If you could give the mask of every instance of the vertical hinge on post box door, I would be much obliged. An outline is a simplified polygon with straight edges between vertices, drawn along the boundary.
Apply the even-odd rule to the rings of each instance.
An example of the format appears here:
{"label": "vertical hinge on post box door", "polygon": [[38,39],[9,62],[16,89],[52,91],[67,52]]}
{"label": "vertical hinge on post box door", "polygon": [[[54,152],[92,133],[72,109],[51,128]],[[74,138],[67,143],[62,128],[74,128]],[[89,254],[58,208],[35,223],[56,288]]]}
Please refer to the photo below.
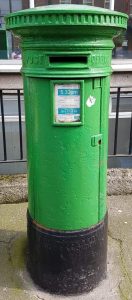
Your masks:
{"label": "vertical hinge on post box door", "polygon": [[91,137],[91,146],[95,147],[96,146],[100,145],[102,142],[102,134],[97,134],[99,135],[95,135]]}

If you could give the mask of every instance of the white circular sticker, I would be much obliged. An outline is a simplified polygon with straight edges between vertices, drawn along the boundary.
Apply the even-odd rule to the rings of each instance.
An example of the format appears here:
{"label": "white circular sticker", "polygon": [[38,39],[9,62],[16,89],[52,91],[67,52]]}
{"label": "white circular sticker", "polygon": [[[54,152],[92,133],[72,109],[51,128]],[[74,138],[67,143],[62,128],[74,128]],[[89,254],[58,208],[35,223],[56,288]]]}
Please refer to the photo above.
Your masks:
{"label": "white circular sticker", "polygon": [[86,104],[88,107],[92,107],[95,103],[96,102],[96,98],[92,96],[91,96],[87,99]]}

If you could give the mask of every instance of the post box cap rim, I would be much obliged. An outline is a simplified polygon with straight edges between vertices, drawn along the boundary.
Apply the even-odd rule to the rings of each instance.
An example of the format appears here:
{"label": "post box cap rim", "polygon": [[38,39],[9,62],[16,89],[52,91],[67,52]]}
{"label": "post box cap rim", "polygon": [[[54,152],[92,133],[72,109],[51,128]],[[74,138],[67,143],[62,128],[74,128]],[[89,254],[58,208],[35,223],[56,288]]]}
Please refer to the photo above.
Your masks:
{"label": "post box cap rim", "polygon": [[58,25],[56,26],[73,25],[80,25],[105,26],[114,27],[127,28],[127,22],[128,16],[123,13],[102,8],[95,7],[86,5],[65,5],[54,5],[42,6],[30,9],[23,10],[15,12],[10,14],[5,17],[6,23],[6,29],[12,29],[31,26],[53,26]]}

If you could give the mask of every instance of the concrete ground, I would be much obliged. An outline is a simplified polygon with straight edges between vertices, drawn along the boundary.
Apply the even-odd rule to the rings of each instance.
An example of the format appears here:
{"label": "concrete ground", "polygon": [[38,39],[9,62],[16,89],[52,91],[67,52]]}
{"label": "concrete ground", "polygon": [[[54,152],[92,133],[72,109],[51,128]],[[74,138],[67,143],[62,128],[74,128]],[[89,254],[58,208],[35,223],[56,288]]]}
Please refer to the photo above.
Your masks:
{"label": "concrete ground", "polygon": [[27,205],[26,203],[16,204],[1,204],[0,207],[0,279],[0,300],[33,300],[37,299],[48,300],[59,300],[68,298],[70,300],[127,300],[132,300],[132,208],[132,195],[126,196],[114,196],[108,197],[109,215],[109,227],[108,260],[108,272],[107,279],[102,282],[95,290],[88,294],[73,297],[62,297],[52,295],[45,293],[36,286],[35,286],[26,270],[25,264],[26,256],[26,247],[27,243],[26,238],[26,213]]}

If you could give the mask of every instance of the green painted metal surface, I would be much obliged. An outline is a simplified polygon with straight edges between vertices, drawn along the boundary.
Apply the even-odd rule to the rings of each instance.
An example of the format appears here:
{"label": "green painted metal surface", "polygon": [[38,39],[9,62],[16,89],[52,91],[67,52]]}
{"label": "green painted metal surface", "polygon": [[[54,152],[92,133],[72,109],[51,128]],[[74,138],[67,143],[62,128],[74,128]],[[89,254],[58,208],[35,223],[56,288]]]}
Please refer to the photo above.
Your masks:
{"label": "green painted metal surface", "polygon": [[22,69],[24,80],[24,85],[26,120],[28,163],[29,211],[33,219],[39,224],[47,228],[62,230],[76,230],[93,226],[103,219],[107,211],[106,198],[106,177],[107,165],[109,88],[111,69],[111,55],[113,47],[112,37],[126,28],[127,24],[127,16],[123,14],[93,7],[73,5],[69,6],[62,5],[60,6],[50,6],[27,10],[11,14],[6,19],[6,27],[21,37],[21,45],[23,52],[23,65]]}

